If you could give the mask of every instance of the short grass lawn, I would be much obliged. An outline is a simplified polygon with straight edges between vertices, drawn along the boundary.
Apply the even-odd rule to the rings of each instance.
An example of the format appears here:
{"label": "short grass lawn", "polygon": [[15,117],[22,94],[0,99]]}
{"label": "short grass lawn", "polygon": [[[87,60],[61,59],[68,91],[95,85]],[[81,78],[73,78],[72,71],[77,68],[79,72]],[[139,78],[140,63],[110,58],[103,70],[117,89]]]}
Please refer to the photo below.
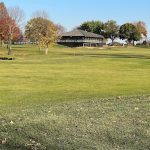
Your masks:
{"label": "short grass lawn", "polygon": [[[150,49],[146,48],[135,48],[131,47],[125,48],[112,48],[100,49],[96,48],[92,49],[84,48],[67,48],[60,46],[55,46],[49,49],[49,55],[44,55],[44,51],[39,51],[37,47],[32,45],[13,46],[13,56],[14,60],[0,60],[0,148],[2,150],[89,150],[112,150],[150,150]],[[8,52],[4,49],[0,49],[0,57],[5,57]]]}

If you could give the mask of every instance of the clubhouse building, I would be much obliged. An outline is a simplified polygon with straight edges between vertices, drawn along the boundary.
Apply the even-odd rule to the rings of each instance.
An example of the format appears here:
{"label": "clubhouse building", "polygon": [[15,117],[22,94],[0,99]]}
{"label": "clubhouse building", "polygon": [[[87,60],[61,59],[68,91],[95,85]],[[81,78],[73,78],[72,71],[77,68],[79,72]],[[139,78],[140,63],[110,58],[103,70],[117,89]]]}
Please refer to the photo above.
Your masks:
{"label": "clubhouse building", "polygon": [[103,44],[104,37],[101,35],[96,34],[89,32],[77,29],[74,30],[70,32],[63,33],[60,37],[59,41],[58,39],[58,44],[59,44],[70,47],[99,47],[103,46],[104,42]]}

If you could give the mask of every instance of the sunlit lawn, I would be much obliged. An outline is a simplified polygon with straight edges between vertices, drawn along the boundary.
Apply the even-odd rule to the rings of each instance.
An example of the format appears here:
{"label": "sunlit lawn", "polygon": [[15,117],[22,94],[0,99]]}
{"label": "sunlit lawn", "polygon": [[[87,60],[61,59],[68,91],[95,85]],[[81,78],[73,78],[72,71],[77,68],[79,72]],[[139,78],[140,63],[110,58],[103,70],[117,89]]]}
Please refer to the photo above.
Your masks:
{"label": "sunlit lawn", "polygon": [[[15,60],[11,61],[0,61],[0,131],[0,141],[4,142],[0,147],[3,150],[45,149],[49,150],[62,149],[96,149],[143,149],[150,149],[150,96],[150,49],[134,48],[113,48],[109,49],[65,48],[60,46],[56,46],[50,49],[47,57],[43,51],[39,52],[37,47],[29,45],[24,46],[14,46],[14,56]],[[0,57],[6,56],[7,51],[4,49],[0,51]],[[6,137],[6,143],[3,141]]]}

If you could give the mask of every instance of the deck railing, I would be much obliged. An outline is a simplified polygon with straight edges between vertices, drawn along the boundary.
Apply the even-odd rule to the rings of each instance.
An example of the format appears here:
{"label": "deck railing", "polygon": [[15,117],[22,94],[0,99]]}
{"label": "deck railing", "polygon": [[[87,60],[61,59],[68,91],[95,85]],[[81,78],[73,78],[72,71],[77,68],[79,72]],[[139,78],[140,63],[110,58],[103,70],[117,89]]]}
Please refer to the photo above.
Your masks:
{"label": "deck railing", "polygon": [[63,43],[102,43],[102,41],[100,40],[58,40],[58,42]]}

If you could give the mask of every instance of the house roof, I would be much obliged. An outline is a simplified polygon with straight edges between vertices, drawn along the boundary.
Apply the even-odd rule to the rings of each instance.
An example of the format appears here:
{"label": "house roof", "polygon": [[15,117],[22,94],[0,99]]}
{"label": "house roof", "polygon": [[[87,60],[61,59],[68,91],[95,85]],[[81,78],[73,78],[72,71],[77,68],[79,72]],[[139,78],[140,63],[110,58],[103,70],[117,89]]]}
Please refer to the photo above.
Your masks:
{"label": "house roof", "polygon": [[75,30],[68,32],[62,34],[61,37],[88,37],[99,38],[103,39],[104,37],[101,35],[96,34],[91,32],[83,31],[84,30],[75,29]]}

